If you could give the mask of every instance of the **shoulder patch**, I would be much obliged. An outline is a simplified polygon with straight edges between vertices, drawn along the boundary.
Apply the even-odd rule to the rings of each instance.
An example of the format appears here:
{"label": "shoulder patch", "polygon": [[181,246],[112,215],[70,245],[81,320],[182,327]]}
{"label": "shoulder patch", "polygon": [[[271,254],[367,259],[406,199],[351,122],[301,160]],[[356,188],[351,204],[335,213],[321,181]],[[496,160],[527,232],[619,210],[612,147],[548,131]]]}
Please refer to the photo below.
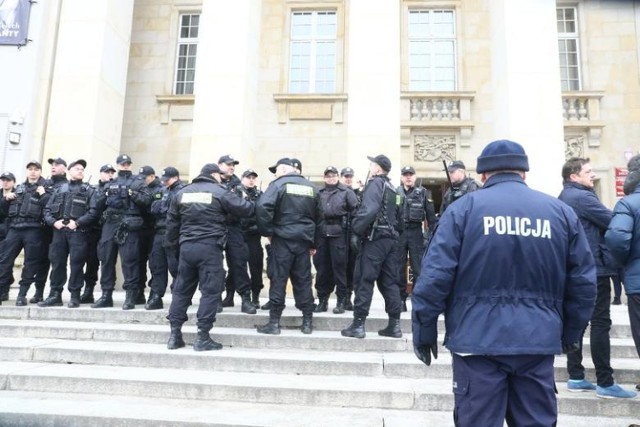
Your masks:
{"label": "shoulder patch", "polygon": [[397,206],[401,206],[403,203],[403,197],[401,195],[397,194],[396,197],[396,204]]}
{"label": "shoulder patch", "polygon": [[286,194],[289,194],[299,196],[314,197],[314,188],[306,185],[301,185],[297,184],[287,183],[285,190]]}
{"label": "shoulder patch", "polygon": [[185,204],[190,203],[211,204],[213,200],[213,194],[205,192],[199,192],[197,193],[183,193],[180,203]]}

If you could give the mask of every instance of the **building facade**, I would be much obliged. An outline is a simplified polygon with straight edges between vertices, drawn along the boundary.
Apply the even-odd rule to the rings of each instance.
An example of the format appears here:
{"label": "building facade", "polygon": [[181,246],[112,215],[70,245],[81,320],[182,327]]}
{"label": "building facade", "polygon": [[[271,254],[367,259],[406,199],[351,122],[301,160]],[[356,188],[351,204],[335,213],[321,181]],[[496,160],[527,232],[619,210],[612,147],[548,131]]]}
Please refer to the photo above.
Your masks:
{"label": "building facade", "polygon": [[256,168],[265,185],[270,179],[266,168],[282,156],[301,158],[303,174],[318,182],[326,165],[352,166],[361,180],[366,179],[367,155],[386,153],[393,161],[392,175],[397,181],[401,165],[411,164],[417,170],[419,182],[433,190],[437,202],[446,181],[442,161],[463,160],[474,178],[475,158],[489,140],[507,138],[523,143],[530,156],[529,185],[555,195],[561,188],[560,168],[567,156],[590,157],[599,177],[598,190],[605,204],[612,206],[616,199],[615,174],[639,148],[640,129],[640,1],[466,0],[98,0],[55,0],[32,4],[28,44],[20,48],[0,45],[0,88],[0,142],[3,147],[0,166],[21,175],[28,159],[85,157],[94,176],[102,163],[113,162],[119,152],[130,154],[136,165],[175,166],[186,176],[195,176],[203,163],[216,161],[221,154],[231,154],[240,161],[239,169]]}

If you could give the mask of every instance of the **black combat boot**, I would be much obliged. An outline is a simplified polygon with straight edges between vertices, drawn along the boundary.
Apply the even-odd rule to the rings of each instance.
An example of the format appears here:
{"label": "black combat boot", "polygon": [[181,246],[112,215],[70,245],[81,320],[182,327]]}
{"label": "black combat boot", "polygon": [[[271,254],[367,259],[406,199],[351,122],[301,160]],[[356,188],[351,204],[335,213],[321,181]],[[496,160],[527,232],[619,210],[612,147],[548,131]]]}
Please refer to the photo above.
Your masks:
{"label": "black combat boot", "polygon": [[257,332],[264,334],[279,335],[281,333],[280,326],[280,315],[274,313],[270,313],[270,318],[268,323],[264,325],[257,327]]}
{"label": "black combat boot", "polygon": [[29,300],[30,303],[35,304],[39,303],[39,302],[43,301],[44,285],[37,284],[35,285],[36,289],[34,296]]}
{"label": "black combat boot", "polygon": [[401,306],[401,311],[403,312],[407,312],[407,310],[406,297],[402,299]]}
{"label": "black combat boot", "polygon": [[79,290],[77,291],[72,291],[70,297],[70,299],[67,305],[68,308],[78,308],[80,305],[80,292]]}
{"label": "black combat boot", "polygon": [[365,318],[355,317],[349,327],[341,331],[342,336],[349,337],[359,338],[363,338],[366,336],[365,327]]}
{"label": "black combat boot", "polygon": [[16,299],[16,301],[15,305],[18,306],[26,306],[27,304],[27,300],[26,296],[28,291],[28,286],[21,286],[19,290],[19,293]]}
{"label": "black combat boot", "polygon": [[62,306],[63,304],[61,297],[61,292],[56,290],[51,290],[49,295],[45,300],[38,302],[37,306],[41,307]]}
{"label": "black combat boot", "polygon": [[259,300],[260,292],[259,290],[257,291],[252,291],[252,296],[251,301],[255,308],[258,309],[260,308],[260,302]]}
{"label": "black combat boot", "polygon": [[241,295],[242,300],[241,307],[241,312],[248,314],[256,314],[256,308],[251,301],[251,297],[249,293],[248,293]]}
{"label": "black combat boot", "polygon": [[122,307],[123,310],[130,310],[135,308],[136,302],[137,299],[139,294],[137,290],[126,290],[125,300]]}
{"label": "black combat boot", "polygon": [[303,315],[301,330],[303,334],[311,334],[313,330],[312,317],[312,313],[307,314]]}
{"label": "black combat boot", "polygon": [[95,303],[91,305],[91,308],[102,308],[113,307],[112,290],[103,290],[102,295]]}
{"label": "black combat boot", "polygon": [[156,310],[163,309],[163,302],[162,297],[161,297],[156,293],[152,291],[151,292],[149,298],[149,299],[145,305],[145,309],[148,310]]}
{"label": "black combat boot", "polygon": [[176,349],[180,348],[185,347],[185,342],[184,342],[181,330],[181,326],[175,325],[171,325],[171,331],[170,336],[167,343],[167,349]]}
{"label": "black combat boot", "polygon": [[144,293],[144,288],[140,288],[137,292],[135,296],[135,300],[133,301],[134,305],[145,305],[147,301],[146,300],[145,291]]}
{"label": "black combat boot", "polygon": [[234,307],[234,295],[235,291],[231,291],[227,289],[225,296],[225,297],[222,301],[222,307]]}
{"label": "black combat boot", "polygon": [[197,333],[197,337],[193,344],[193,349],[196,351],[204,351],[219,350],[223,347],[220,343],[213,341],[210,337],[209,332],[201,329],[198,329]]}
{"label": "black combat boot", "polygon": [[93,285],[86,285],[80,299],[81,304],[94,303],[94,297],[93,293],[94,287]]}
{"label": "black combat boot", "polygon": [[402,338],[402,332],[400,326],[400,318],[390,318],[387,327],[378,331],[379,336],[383,336],[397,338]]}
{"label": "black combat boot", "polygon": [[319,297],[319,301],[314,310],[315,313],[326,312],[328,309],[328,297]]}
{"label": "black combat boot", "polygon": [[272,306],[270,299],[268,302],[261,306],[261,310],[270,310]]}
{"label": "black combat boot", "polygon": [[2,291],[0,291],[0,304],[4,301],[8,301],[9,297],[9,286],[7,286],[6,289],[2,289]]}
{"label": "black combat boot", "polygon": [[351,300],[352,293],[350,292],[348,292],[346,297],[345,299],[344,306],[345,310],[349,311],[353,311],[355,309]]}
{"label": "black combat boot", "polygon": [[340,297],[338,297],[336,306],[333,310],[333,313],[336,314],[341,314],[345,313],[345,299]]}

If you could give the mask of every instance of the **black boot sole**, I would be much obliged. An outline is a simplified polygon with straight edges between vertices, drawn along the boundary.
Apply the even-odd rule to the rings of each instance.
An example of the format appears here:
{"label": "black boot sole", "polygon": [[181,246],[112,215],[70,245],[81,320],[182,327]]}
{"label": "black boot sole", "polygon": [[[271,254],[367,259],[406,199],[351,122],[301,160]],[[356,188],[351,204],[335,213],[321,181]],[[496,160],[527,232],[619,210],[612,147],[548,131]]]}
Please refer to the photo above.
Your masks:
{"label": "black boot sole", "polygon": [[176,341],[173,345],[169,343],[167,343],[167,349],[173,350],[175,349],[182,348],[186,346],[185,342],[182,340],[178,341]]}
{"label": "black boot sole", "polygon": [[383,329],[378,331],[378,335],[381,336],[395,338],[402,338],[402,332],[390,332]]}
{"label": "black boot sole", "polygon": [[263,334],[278,335],[282,334],[280,328],[277,328],[267,327],[267,325],[263,325],[265,326],[258,326],[257,328],[257,332]]}
{"label": "black boot sole", "polygon": [[366,337],[366,332],[361,333],[357,333],[353,331],[346,329],[341,331],[341,335],[345,337],[348,337],[362,339]]}
{"label": "black boot sole", "polygon": [[194,351],[211,351],[218,350],[222,349],[223,345],[212,340],[211,340],[200,343],[199,341],[194,342],[193,347]]}

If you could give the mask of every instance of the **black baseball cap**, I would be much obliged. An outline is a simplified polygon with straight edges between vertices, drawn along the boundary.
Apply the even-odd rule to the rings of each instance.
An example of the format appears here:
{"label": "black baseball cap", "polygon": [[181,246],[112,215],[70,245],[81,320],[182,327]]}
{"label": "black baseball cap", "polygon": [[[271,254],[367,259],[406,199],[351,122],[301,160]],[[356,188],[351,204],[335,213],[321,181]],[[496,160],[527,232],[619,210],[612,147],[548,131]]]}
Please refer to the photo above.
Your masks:
{"label": "black baseball cap", "polygon": [[112,172],[116,172],[116,169],[110,164],[106,164],[102,166],[101,166],[100,170],[101,174],[102,172],[106,172],[110,171]]}
{"label": "black baseball cap", "polygon": [[401,169],[401,175],[409,174],[413,175],[417,172],[415,170],[412,166],[406,166]]}
{"label": "black baseball cap", "polygon": [[384,171],[389,172],[391,168],[391,163],[390,159],[386,156],[382,154],[374,157],[370,156],[367,156],[368,160],[379,165]]}
{"label": "black baseball cap", "polygon": [[28,163],[27,162],[26,169],[27,169],[32,166],[34,166],[41,170],[42,168],[41,164],[37,161],[33,160]]}
{"label": "black baseball cap", "polygon": [[330,173],[338,174],[338,171],[336,167],[332,166],[328,166],[324,171],[324,174],[325,176]]}
{"label": "black baseball cap", "polygon": [[243,178],[246,177],[253,175],[253,176],[258,177],[258,174],[252,169],[248,169],[242,173],[242,176]]}
{"label": "black baseball cap", "polygon": [[0,180],[7,180],[16,181],[15,175],[13,173],[9,172],[5,172],[0,175]]}
{"label": "black baseball cap", "polygon": [[456,170],[461,169],[465,170],[466,169],[465,165],[462,161],[456,160],[457,161],[453,161],[447,168],[448,172],[452,172]]}
{"label": "black baseball cap", "polygon": [[52,165],[55,164],[59,165],[61,164],[65,166],[66,168],[67,164],[66,161],[63,159],[59,157],[57,158],[49,158],[48,160],[48,164]]}
{"label": "black baseball cap", "polygon": [[145,165],[139,169],[139,174],[145,176],[155,175],[155,171],[152,166]]}
{"label": "black baseball cap", "polygon": [[161,177],[160,176],[161,181],[165,181],[171,178],[175,177],[179,177],[180,173],[179,172],[175,167],[169,166],[164,169],[163,169]]}
{"label": "black baseball cap", "polygon": [[294,164],[293,160],[289,158],[282,158],[277,161],[275,165],[268,168],[271,173],[275,173],[278,166],[282,164],[290,166],[295,167]]}
{"label": "black baseball cap", "polygon": [[300,160],[296,158],[291,158],[292,166],[297,169],[301,172],[302,172],[302,164]]}
{"label": "black baseball cap", "polygon": [[132,163],[132,161],[131,157],[125,154],[122,154],[117,157],[116,162],[118,164]]}
{"label": "black baseball cap", "polygon": [[354,171],[353,169],[349,167],[346,167],[341,170],[341,176],[354,176]]}
{"label": "black baseball cap", "polygon": [[218,165],[213,163],[208,163],[203,166],[200,173],[203,175],[209,175],[213,173],[221,173],[221,171]]}
{"label": "black baseball cap", "polygon": [[86,168],[87,164],[87,162],[83,159],[78,159],[78,160],[71,162],[68,167],[69,169],[73,167],[78,164],[82,165],[83,168]]}
{"label": "black baseball cap", "polygon": [[219,164],[223,163],[228,165],[229,164],[237,165],[240,163],[236,159],[229,155],[224,155],[219,158],[218,163]]}

